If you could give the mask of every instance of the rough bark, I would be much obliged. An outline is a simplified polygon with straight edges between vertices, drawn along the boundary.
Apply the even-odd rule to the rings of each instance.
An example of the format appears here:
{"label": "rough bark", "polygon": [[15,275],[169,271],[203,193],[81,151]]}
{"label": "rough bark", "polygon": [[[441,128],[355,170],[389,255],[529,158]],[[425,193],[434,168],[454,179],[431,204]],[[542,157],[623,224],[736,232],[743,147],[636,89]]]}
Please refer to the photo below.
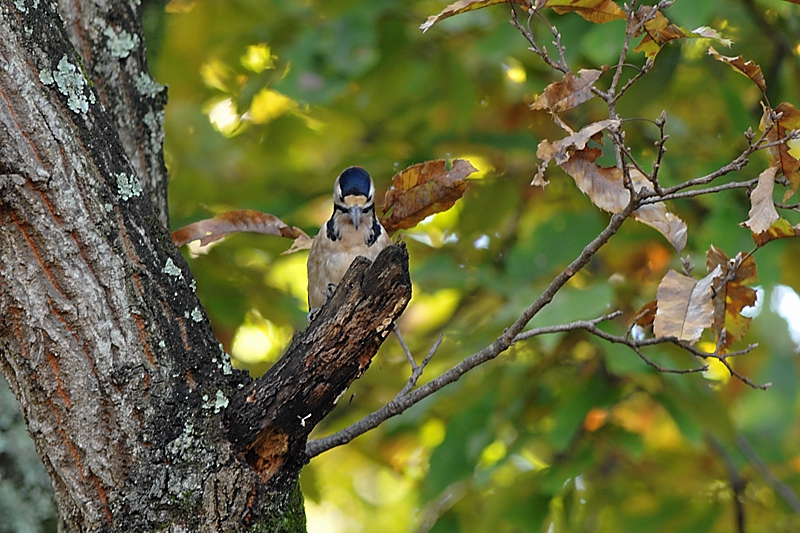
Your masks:
{"label": "rough bark", "polygon": [[[147,127],[120,135],[118,130],[141,124],[142,114],[159,109],[163,93],[133,97],[143,66],[142,52],[120,37],[123,30],[143,42],[133,3],[78,2],[57,4],[34,0],[0,1],[0,366],[21,406],[29,431],[53,481],[62,531],[224,531],[304,531],[304,515],[296,477],[303,463],[306,432],[332,407],[331,397],[366,368],[361,343],[352,344],[353,363],[343,363],[341,373],[303,374],[303,379],[253,380],[231,368],[194,293],[192,276],[164,226],[166,176],[160,166],[160,133]],[[369,297],[369,287],[380,283],[382,272],[358,264],[349,279],[362,289],[345,292],[363,295],[353,327],[383,324],[401,312],[411,290],[384,291],[387,297]],[[285,457],[272,476],[247,461],[247,450],[262,449],[268,431],[288,434]],[[344,327],[329,305],[294,346],[318,346],[326,334]],[[305,398],[315,409],[298,431],[296,404],[284,398]],[[275,401],[249,406],[242,391],[273,391]],[[234,431],[233,403],[259,431]],[[307,373],[326,368],[333,352],[322,352],[323,360],[305,359]],[[369,330],[367,345],[376,349],[386,333]],[[405,254],[395,258],[405,272]]]}
{"label": "rough bark", "polygon": [[[240,391],[232,400],[227,413],[228,435],[236,451],[241,452],[250,466],[273,484],[295,478],[306,461],[305,446],[309,433],[332,409],[351,383],[365,372],[378,349],[392,328],[392,324],[404,310],[411,297],[411,285],[407,267],[408,259],[405,246],[390,246],[382,252],[371,266],[369,261],[362,257],[356,259],[332,298],[320,311],[302,335],[296,335],[283,358],[263,376]],[[384,313],[375,313],[375,309],[385,309]]]}
{"label": "rough bark", "polygon": [[82,60],[84,72],[91,80],[99,102],[103,105],[113,126],[118,133],[123,147],[144,191],[150,198],[157,214],[164,226],[168,228],[167,192],[168,176],[163,156],[164,122],[164,106],[167,100],[167,90],[150,76],[147,69],[145,47],[139,10],[141,1],[94,0],[90,1],[59,0],[59,9],[70,41]]}

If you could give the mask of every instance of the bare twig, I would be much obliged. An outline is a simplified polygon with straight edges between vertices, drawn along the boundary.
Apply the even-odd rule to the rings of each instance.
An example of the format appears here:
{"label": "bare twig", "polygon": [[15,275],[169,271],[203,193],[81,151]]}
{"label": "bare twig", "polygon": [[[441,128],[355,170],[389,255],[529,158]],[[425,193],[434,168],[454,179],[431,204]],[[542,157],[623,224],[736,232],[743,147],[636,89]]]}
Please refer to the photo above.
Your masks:
{"label": "bare twig", "polygon": [[773,141],[768,141],[767,137],[772,130],[776,125],[776,120],[774,113],[770,113],[771,119],[767,121],[767,125],[758,140],[754,141],[750,130],[745,134],[748,139],[748,147],[738,156],[728,164],[709,174],[664,189],[665,196],[671,195],[686,188],[708,184],[720,177],[741,169],[749,163],[749,156],[758,151],[776,146],[782,145],[788,141],[798,138],[800,133],[792,131],[783,137]]}
{"label": "bare twig", "polygon": [[792,509],[795,513],[800,514],[800,499],[791,487],[783,482],[775,476],[743,435],[739,434],[736,438],[736,443],[737,447],[744,457],[749,461],[762,477],[769,486],[775,490]]}
{"label": "bare twig", "polygon": [[396,322],[392,324],[394,334],[398,340],[400,345],[406,356],[412,368],[412,371],[417,369],[418,366],[406,343]]}
{"label": "bare twig", "polygon": [[639,69],[637,73],[626,81],[626,82],[613,97],[615,102],[619,100],[636,81],[647,73],[651,69],[654,64],[651,58],[647,58],[644,65]]}
{"label": "bare twig", "polygon": [[440,333],[437,339],[433,344],[426,357],[425,357],[420,365],[412,364],[412,372],[406,384],[396,396],[398,398],[406,395],[409,391],[415,387],[425,368],[437,351],[442,341],[443,337],[441,333]]}
{"label": "bare twig", "polygon": [[551,326],[539,327],[525,331],[517,335],[514,339],[514,343],[526,340],[536,336],[555,333],[591,328],[602,322],[612,320],[622,315],[622,311],[616,311],[591,320],[576,321],[566,324]]}
{"label": "bare twig", "polygon": [[752,188],[758,182],[758,178],[754,178],[749,180],[738,182],[730,182],[716,186],[699,189],[670,193],[667,189],[663,189],[663,195],[659,196],[657,195],[642,199],[641,204],[643,205],[672,200],[691,198],[708,194],[712,194],[726,190],[730,190],[740,188]]}
{"label": "bare twig", "polygon": [[[546,47],[539,45],[536,41],[530,28],[530,23],[533,13],[529,15],[526,27],[522,26],[518,19],[516,11],[512,4],[511,11],[511,24],[521,33],[531,46],[529,50],[540,56],[545,63],[553,69],[561,72],[565,74],[569,71],[565,62],[563,66],[551,58],[548,53]],[[545,17],[540,15],[541,19]]]}
{"label": "bare twig", "polygon": [[745,533],[745,512],[743,502],[744,492],[747,484],[745,479],[740,475],[733,459],[718,439],[712,435],[708,434],[707,439],[710,446],[723,461],[726,466],[731,489],[733,493],[734,506],[736,515],[737,533]]}

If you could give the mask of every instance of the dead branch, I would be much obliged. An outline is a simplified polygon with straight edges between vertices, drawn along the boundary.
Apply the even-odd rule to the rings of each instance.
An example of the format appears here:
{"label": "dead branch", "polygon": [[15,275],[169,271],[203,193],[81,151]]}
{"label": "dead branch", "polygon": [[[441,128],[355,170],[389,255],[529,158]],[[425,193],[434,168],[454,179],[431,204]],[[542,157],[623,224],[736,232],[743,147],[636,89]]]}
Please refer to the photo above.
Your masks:
{"label": "dead branch", "polygon": [[381,344],[392,330],[392,325],[404,310],[411,297],[411,286],[408,270],[408,255],[404,245],[387,247],[371,265],[365,258],[356,258],[331,299],[323,306],[306,330],[296,335],[283,357],[263,376],[242,389],[231,399],[226,421],[228,438],[252,468],[270,481],[277,473],[279,478],[291,479],[308,460],[305,452],[306,440],[311,431],[334,407],[338,399],[355,379],[364,373]]}

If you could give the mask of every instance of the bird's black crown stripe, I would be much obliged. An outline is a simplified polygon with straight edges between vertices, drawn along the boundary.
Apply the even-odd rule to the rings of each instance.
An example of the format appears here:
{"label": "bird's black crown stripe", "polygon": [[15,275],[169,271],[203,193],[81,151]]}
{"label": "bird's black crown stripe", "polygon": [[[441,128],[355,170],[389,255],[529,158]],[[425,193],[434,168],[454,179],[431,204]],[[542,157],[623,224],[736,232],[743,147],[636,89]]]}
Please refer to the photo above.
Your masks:
{"label": "bird's black crown stripe", "polygon": [[341,191],[342,197],[353,195],[361,195],[369,198],[371,186],[371,179],[366,170],[360,167],[349,167],[342,172],[339,179],[339,184]]}

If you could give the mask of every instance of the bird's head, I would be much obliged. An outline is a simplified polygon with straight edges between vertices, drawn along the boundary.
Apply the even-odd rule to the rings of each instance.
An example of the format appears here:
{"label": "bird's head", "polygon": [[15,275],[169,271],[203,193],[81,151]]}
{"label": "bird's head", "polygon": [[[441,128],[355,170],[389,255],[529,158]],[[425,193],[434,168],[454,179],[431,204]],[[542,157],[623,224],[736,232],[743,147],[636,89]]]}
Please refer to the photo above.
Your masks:
{"label": "bird's head", "polygon": [[374,201],[375,187],[372,179],[365,169],[357,166],[352,166],[344,170],[336,179],[333,197],[335,210],[348,214],[355,228],[358,229],[362,214],[368,214],[374,210]]}

